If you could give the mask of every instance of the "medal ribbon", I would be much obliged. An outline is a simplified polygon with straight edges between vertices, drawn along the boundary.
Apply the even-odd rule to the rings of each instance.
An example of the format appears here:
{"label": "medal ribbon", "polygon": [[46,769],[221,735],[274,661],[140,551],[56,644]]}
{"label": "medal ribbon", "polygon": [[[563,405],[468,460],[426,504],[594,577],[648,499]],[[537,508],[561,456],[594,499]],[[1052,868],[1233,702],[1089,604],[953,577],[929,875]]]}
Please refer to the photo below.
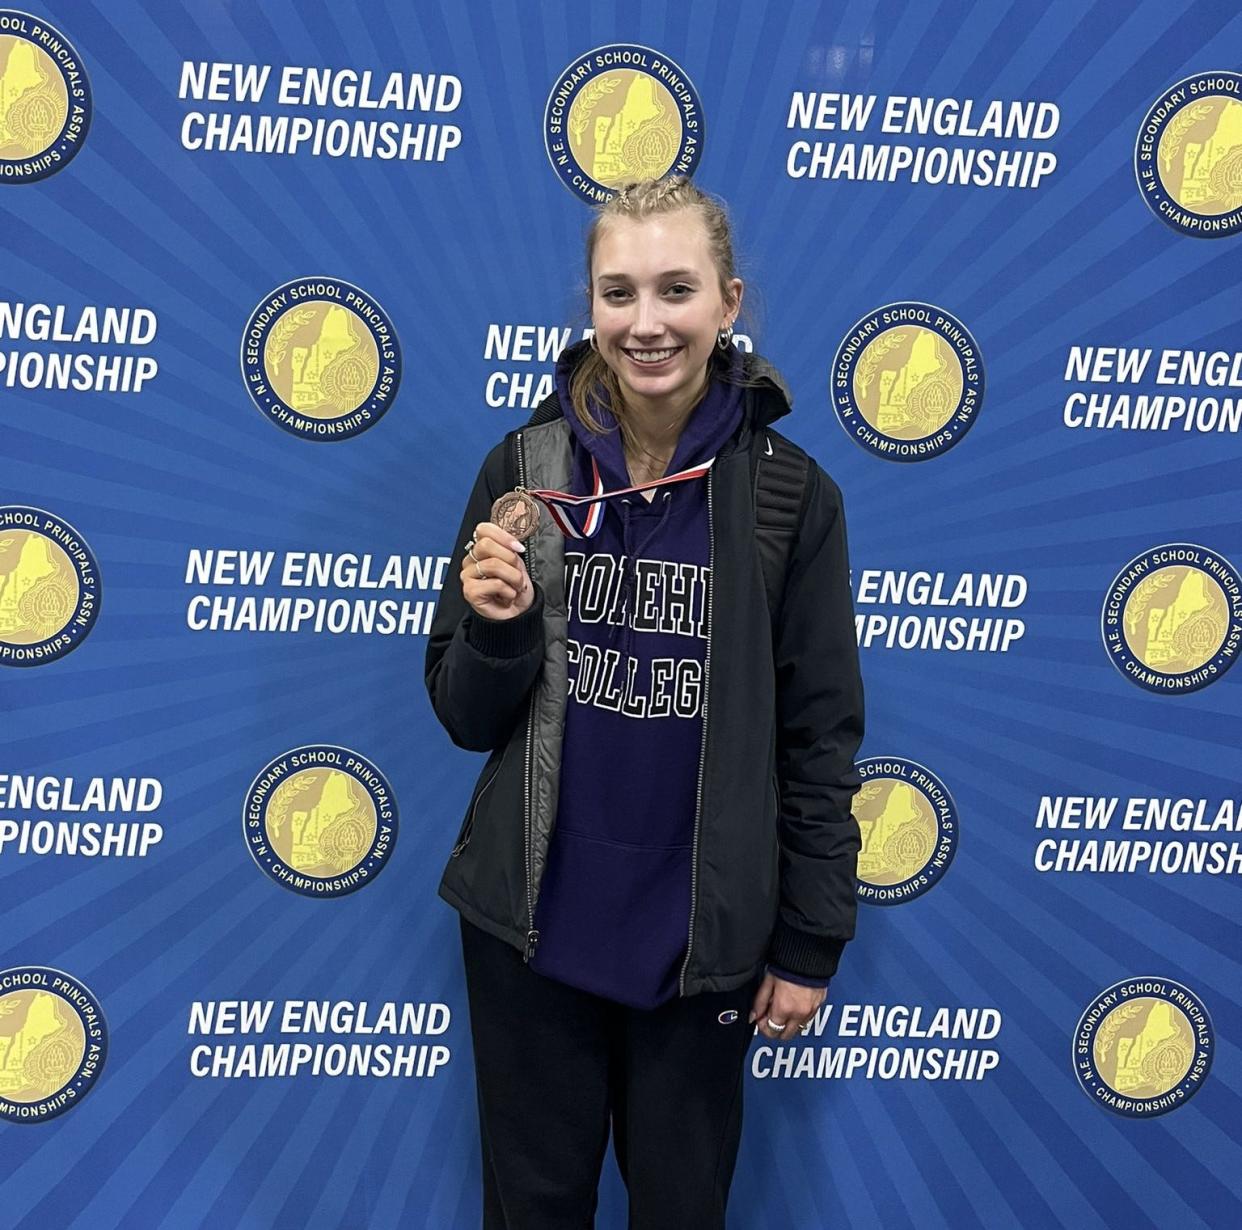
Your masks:
{"label": "medal ribbon", "polygon": [[605,501],[613,497],[669,485],[701,477],[708,473],[715,458],[673,474],[611,491],[603,491],[603,482],[596,459],[592,455],[593,491],[586,495],[575,495],[550,489],[527,489],[528,494],[540,500],[548,509],[553,521],[567,538],[588,538],[594,536],[602,525],[605,511]]}

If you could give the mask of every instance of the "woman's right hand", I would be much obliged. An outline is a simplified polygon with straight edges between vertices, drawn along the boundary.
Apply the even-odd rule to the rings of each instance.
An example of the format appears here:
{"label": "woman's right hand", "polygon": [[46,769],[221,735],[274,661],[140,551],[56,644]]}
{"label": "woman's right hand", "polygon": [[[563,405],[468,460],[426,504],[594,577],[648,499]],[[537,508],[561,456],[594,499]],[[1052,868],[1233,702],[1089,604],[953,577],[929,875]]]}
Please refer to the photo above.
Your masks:
{"label": "woman's right hand", "polygon": [[462,560],[461,583],[464,597],[474,611],[485,618],[503,620],[514,618],[530,608],[534,598],[534,589],[521,554],[524,546],[509,533],[490,521],[475,526],[473,556],[467,551]]}

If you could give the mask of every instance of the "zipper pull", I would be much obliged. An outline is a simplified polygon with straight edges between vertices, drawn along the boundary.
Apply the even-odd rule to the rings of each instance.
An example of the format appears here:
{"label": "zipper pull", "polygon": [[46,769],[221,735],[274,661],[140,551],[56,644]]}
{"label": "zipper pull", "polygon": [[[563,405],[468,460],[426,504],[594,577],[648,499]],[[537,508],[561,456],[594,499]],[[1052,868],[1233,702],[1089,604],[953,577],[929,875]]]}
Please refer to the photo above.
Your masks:
{"label": "zipper pull", "polygon": [[527,932],[527,945],[523,959],[524,963],[528,963],[531,959],[534,953],[535,948],[539,940],[539,932],[533,929]]}

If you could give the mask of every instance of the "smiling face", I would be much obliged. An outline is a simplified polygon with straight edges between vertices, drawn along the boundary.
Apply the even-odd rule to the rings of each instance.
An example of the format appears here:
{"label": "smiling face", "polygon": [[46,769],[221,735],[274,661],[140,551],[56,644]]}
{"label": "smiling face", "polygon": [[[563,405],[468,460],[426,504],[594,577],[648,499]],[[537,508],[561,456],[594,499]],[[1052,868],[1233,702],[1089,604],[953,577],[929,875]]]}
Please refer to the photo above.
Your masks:
{"label": "smiling face", "polygon": [[593,256],[592,312],[598,351],[617,377],[627,402],[653,409],[675,410],[691,404],[705,383],[707,364],[719,332],[734,321],[741,299],[743,282],[735,277],[728,285],[731,301],[725,301],[702,222],[695,209],[683,209],[642,219],[612,218],[600,230]]}

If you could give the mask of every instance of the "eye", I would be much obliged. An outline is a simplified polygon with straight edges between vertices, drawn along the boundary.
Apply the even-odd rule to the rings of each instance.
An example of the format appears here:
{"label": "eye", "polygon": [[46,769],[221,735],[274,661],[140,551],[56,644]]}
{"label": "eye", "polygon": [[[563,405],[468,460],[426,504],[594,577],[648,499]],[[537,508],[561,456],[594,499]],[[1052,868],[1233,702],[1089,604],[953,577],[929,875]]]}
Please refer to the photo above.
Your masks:
{"label": "eye", "polygon": [[[685,284],[676,284],[669,288],[670,291],[681,290],[689,293],[693,293],[693,288]],[[685,296],[677,296],[681,298]]]}
{"label": "eye", "polygon": [[602,297],[608,300],[614,300],[614,294],[624,295],[625,291],[620,288],[613,288],[603,293]]}

